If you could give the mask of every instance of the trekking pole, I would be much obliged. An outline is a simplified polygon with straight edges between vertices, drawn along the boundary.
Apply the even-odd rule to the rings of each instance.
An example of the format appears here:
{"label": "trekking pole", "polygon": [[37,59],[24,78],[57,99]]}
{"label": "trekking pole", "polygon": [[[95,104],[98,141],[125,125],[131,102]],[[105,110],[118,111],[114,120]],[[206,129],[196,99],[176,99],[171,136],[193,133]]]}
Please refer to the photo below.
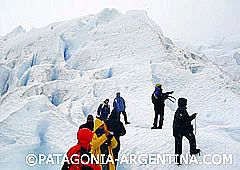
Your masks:
{"label": "trekking pole", "polygon": [[196,124],[197,120],[197,117],[195,117],[195,137],[196,135],[196,131],[197,125],[196,127],[197,122]]}

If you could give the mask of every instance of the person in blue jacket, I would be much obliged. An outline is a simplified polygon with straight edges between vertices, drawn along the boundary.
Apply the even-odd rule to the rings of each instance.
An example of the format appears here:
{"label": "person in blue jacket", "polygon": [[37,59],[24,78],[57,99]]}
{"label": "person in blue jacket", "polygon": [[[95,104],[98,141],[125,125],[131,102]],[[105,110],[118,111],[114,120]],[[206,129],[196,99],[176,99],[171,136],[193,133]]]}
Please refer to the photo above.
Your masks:
{"label": "person in blue jacket", "polygon": [[99,105],[97,112],[97,117],[101,120],[105,122],[107,120],[108,116],[110,113],[110,107],[108,103],[109,103],[109,99],[106,99],[103,103]]}
{"label": "person in blue jacket", "polygon": [[120,114],[122,113],[124,117],[125,124],[129,124],[131,123],[127,121],[127,116],[125,110],[126,106],[125,104],[125,100],[120,96],[120,92],[117,92],[116,94],[116,98],[114,100],[113,104],[114,110],[115,108],[118,113],[118,120],[120,120]]}

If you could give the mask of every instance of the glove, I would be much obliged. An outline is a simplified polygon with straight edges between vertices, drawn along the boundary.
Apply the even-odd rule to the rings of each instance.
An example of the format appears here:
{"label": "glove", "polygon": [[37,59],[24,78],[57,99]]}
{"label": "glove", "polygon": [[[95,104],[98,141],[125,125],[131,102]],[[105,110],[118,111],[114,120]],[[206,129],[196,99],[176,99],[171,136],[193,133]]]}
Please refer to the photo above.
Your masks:
{"label": "glove", "polygon": [[172,92],[166,92],[167,95],[174,93],[174,91],[170,91]]}
{"label": "glove", "polygon": [[109,135],[108,138],[110,141],[113,137],[113,135]]}

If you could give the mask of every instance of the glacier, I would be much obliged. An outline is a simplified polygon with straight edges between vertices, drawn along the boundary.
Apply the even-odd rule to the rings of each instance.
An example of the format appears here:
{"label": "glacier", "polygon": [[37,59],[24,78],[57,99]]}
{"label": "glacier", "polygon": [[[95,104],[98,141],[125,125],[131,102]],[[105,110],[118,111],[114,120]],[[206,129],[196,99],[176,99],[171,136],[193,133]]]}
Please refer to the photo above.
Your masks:
{"label": "glacier", "polygon": [[[0,169],[60,169],[60,165],[39,165],[35,167],[28,167],[25,162],[25,156],[29,153],[66,153],[70,147],[77,143],[76,135],[79,125],[85,122],[88,114],[96,115],[96,110],[98,106],[105,98],[109,98],[112,104],[116,92],[120,91],[126,102],[127,112],[131,124],[126,126],[127,134],[121,138],[122,143],[120,154],[162,153],[174,153],[174,139],[172,135],[172,125],[174,113],[177,107],[174,103],[166,101],[164,126],[162,130],[151,130],[154,113],[151,96],[156,83],[162,83],[164,91],[174,90],[175,98],[184,97],[188,98],[188,109],[189,113],[198,112],[197,123],[197,146],[202,149],[204,153],[220,153],[233,154],[233,165],[183,165],[179,168],[175,165],[129,165],[125,164],[119,165],[118,169],[237,169],[240,165],[240,138],[239,134],[240,128],[239,123],[240,79],[226,68],[220,59],[215,60],[216,53],[209,50],[204,56],[192,50],[178,47],[170,38],[165,37],[159,25],[149,18],[145,11],[133,10],[123,14],[115,9],[105,9],[94,15],[89,15],[66,21],[53,23],[41,28],[36,28],[27,32],[20,26],[5,36],[0,37],[0,158]],[[227,60],[238,74],[239,67],[239,50],[234,48],[230,55],[232,60]],[[184,139],[183,153],[188,153],[188,142]],[[225,54],[220,56],[224,59]]]}

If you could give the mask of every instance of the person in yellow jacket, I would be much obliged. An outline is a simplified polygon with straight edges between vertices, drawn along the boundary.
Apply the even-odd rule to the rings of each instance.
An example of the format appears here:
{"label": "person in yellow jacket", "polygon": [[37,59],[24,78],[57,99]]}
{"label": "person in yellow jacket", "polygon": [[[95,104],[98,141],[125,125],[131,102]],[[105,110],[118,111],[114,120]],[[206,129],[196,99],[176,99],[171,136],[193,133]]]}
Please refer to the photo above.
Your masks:
{"label": "person in yellow jacket", "polygon": [[[112,149],[114,149],[117,145],[118,143],[113,135],[107,128],[106,124],[99,119],[97,119],[95,120],[94,129],[94,134],[92,140],[90,144],[92,145],[91,152],[95,157],[96,158],[98,158],[99,157],[101,165],[102,170],[115,170],[114,159]],[[104,154],[105,156],[103,161],[102,158],[101,154]],[[112,161],[107,157],[111,156],[112,160]],[[110,162],[108,164],[104,164],[108,161],[107,160]]]}

